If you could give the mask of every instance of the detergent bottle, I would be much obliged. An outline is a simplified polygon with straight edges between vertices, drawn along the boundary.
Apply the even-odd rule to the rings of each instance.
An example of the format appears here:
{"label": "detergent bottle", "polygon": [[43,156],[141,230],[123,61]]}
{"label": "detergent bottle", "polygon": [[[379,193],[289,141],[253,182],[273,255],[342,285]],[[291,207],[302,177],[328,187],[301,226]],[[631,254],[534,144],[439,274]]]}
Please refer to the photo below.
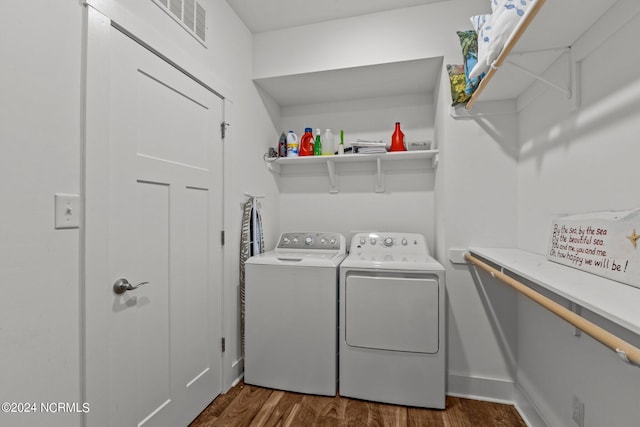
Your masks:
{"label": "detergent bottle", "polygon": [[314,140],[312,132],[312,128],[306,127],[303,135],[300,139],[299,150],[299,156],[310,156],[314,155]]}
{"label": "detergent bottle", "polygon": [[298,143],[298,137],[294,132],[293,130],[290,130],[287,135],[287,157],[297,157],[298,155],[299,144]]}
{"label": "detergent bottle", "polygon": [[320,129],[316,129],[315,143],[314,146],[314,155],[317,156],[322,156],[322,152],[321,133]]}

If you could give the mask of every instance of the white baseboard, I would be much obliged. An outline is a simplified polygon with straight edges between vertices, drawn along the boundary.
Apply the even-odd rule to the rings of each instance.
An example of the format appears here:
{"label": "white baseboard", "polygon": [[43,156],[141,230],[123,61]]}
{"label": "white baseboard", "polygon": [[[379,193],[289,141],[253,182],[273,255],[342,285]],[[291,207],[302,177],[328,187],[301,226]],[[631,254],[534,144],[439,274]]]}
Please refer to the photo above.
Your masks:
{"label": "white baseboard", "polygon": [[238,365],[244,361],[244,357],[240,357],[240,358],[233,362],[232,364],[232,368],[236,368]]}
{"label": "white baseboard", "polygon": [[530,427],[550,427],[550,425],[545,419],[532,402],[528,395],[520,385],[516,384],[515,391],[515,406],[518,411],[525,422]]}
{"label": "white baseboard", "polygon": [[237,378],[233,381],[231,388],[232,388],[238,384],[242,381],[244,377],[244,373]]}
{"label": "white baseboard", "polygon": [[501,403],[513,404],[528,427],[549,427],[550,425],[540,413],[535,406],[523,388],[512,381],[499,379],[476,377],[472,377],[454,373],[448,373],[447,395],[472,399],[477,400]]}
{"label": "white baseboard", "polygon": [[223,379],[224,377],[222,388],[224,394],[240,381],[241,381],[244,376],[243,361],[243,357],[241,357],[234,361],[229,369],[223,369],[224,373]]}
{"label": "white baseboard", "polygon": [[454,373],[449,373],[447,380],[447,395],[485,401],[514,404],[515,402],[515,389],[514,382],[509,380],[466,376]]}

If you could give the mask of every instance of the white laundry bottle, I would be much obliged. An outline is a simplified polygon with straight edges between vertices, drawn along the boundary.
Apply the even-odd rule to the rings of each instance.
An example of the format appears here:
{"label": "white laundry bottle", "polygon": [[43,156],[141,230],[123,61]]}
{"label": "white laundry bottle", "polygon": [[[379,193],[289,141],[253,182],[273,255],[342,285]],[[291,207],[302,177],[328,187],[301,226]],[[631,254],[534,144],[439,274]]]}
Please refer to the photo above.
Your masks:
{"label": "white laundry bottle", "polygon": [[298,141],[298,137],[294,132],[293,130],[290,130],[287,135],[287,157],[297,157],[298,155],[299,146]]}
{"label": "white laundry bottle", "polygon": [[334,137],[330,129],[326,129],[324,133],[321,138],[322,151],[322,155],[334,155]]}

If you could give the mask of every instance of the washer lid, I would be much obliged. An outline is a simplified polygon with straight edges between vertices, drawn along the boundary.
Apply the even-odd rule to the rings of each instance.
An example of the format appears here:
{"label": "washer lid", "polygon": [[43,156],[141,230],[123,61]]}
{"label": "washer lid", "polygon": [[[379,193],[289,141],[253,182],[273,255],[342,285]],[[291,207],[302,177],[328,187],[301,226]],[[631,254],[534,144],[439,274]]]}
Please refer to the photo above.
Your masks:
{"label": "washer lid", "polygon": [[253,256],[246,261],[246,264],[267,265],[299,267],[306,267],[310,266],[321,267],[329,267],[336,268],[343,260],[346,254],[337,252],[329,252],[311,251],[307,252],[299,251],[288,251],[274,250]]}
{"label": "washer lid", "polygon": [[358,251],[347,256],[341,266],[343,268],[348,267],[353,268],[376,269],[408,270],[413,271],[444,271],[444,267],[436,260],[430,256],[420,256],[408,254],[402,254],[396,255],[388,253],[386,254],[378,254],[366,253]]}

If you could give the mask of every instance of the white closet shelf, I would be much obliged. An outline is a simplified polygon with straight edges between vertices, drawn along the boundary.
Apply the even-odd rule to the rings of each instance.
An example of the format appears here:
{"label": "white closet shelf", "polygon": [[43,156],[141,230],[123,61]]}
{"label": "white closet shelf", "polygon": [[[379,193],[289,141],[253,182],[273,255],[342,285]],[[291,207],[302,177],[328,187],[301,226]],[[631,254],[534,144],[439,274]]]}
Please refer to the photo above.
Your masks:
{"label": "white closet shelf", "polygon": [[519,249],[509,248],[484,248],[472,247],[468,249],[472,255],[476,255],[498,266],[505,272],[511,272],[604,318],[640,336],[640,289],[615,281],[598,276],[549,261],[544,256]]}
{"label": "white closet shelf", "polygon": [[367,162],[376,163],[375,192],[384,192],[384,184],[382,163],[387,162],[398,162],[412,160],[425,160],[426,168],[436,168],[439,157],[438,150],[417,150],[415,151],[393,152],[370,154],[354,154],[319,156],[289,157],[280,158],[273,160],[265,160],[271,172],[280,174],[283,169],[292,166],[319,164],[326,164],[329,180],[329,192],[334,193],[338,192],[335,167],[335,163],[354,163]]}
{"label": "white closet shelf", "polygon": [[[633,3],[629,0],[573,0],[553,1],[537,0],[532,5],[505,44],[500,54],[494,62],[494,67],[489,70],[478,88],[466,105],[452,110],[452,116],[457,119],[474,117],[468,110],[472,108],[476,102],[518,100],[537,79],[557,89],[577,104],[579,97],[575,92],[579,89],[575,74],[575,64],[583,59],[586,54],[586,49],[594,49],[598,45],[592,41],[585,40],[574,53],[571,48],[590,30],[597,39],[605,38],[612,32],[612,28],[602,28],[604,25],[594,25],[605,16],[604,22],[610,22],[609,16],[623,15],[619,10],[626,10],[624,3]],[[568,87],[545,80],[544,73],[561,55],[567,55],[569,79]]]}
{"label": "white closet shelf", "polygon": [[282,75],[254,78],[254,82],[262,91],[266,92],[280,108],[295,107],[309,104],[351,102],[358,100],[412,94],[432,94],[435,90],[442,69],[443,57],[421,59],[375,64],[286,75]]}

